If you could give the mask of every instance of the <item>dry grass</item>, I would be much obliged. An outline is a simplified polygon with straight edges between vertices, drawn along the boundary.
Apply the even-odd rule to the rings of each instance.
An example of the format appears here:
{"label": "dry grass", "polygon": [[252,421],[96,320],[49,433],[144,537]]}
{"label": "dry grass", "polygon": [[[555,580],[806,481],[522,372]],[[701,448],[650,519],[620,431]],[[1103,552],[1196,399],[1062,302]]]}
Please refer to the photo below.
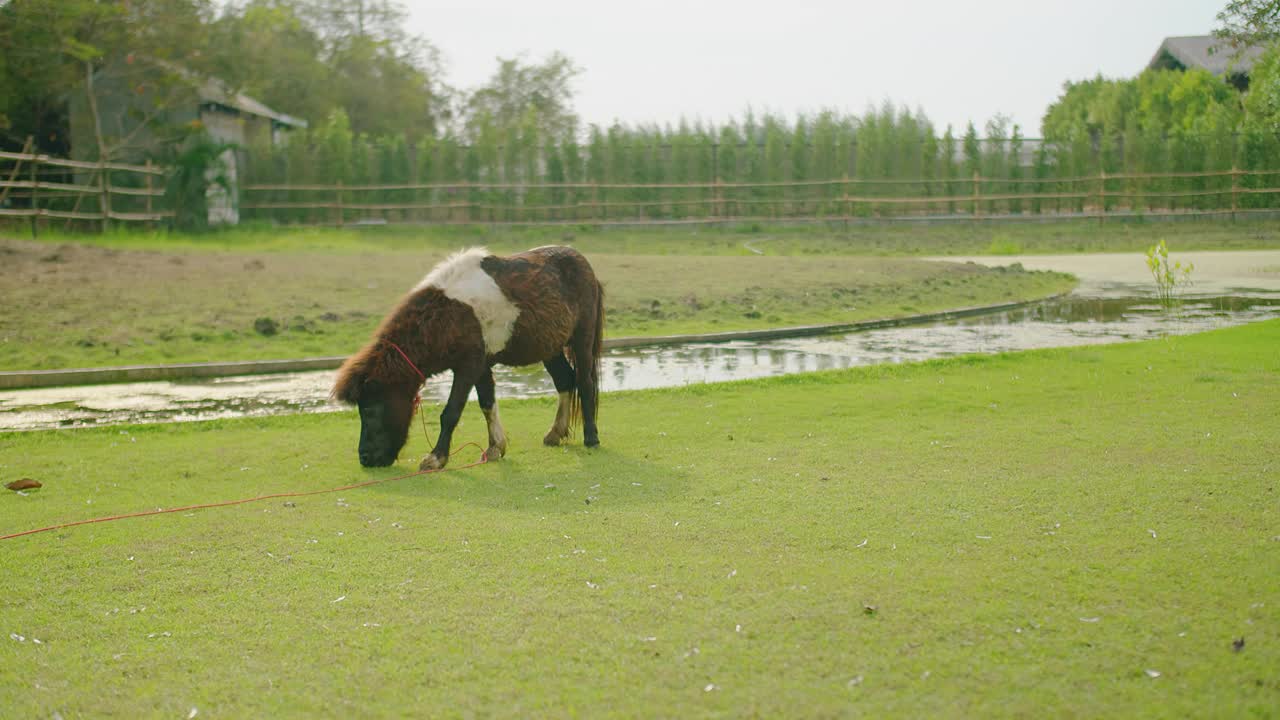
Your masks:
{"label": "dry grass", "polygon": [[[170,250],[113,248],[96,245],[0,240],[0,286],[4,286],[6,311],[0,315],[0,369],[36,369],[152,363],[285,358],[347,354],[364,342],[383,314],[451,248],[433,247],[417,250],[390,248],[299,250],[208,249],[185,246]],[[601,253],[590,256],[606,288],[609,336],[700,332],[846,321],[1045,296],[1070,287],[1067,277],[1044,273],[1002,272],[970,265],[945,265],[904,258],[640,255]],[[263,317],[274,323],[278,331],[266,336],[254,328]]]}

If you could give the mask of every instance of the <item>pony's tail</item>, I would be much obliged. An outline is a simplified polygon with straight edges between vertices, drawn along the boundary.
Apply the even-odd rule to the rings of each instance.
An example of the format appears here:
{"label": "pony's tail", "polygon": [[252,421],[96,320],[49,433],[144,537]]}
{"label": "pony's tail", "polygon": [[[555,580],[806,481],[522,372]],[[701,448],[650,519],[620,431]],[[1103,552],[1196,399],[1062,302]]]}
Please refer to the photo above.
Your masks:
{"label": "pony's tail", "polygon": [[591,370],[591,380],[596,389],[594,394],[593,415],[597,414],[599,402],[599,382],[602,364],[603,341],[605,324],[604,293],[603,287],[597,279],[596,284],[596,316],[595,331],[593,341],[593,362]]}
{"label": "pony's tail", "polygon": [[[587,380],[597,388],[593,400],[593,414],[598,410],[599,400],[599,381],[602,363],[604,327],[604,293],[603,288],[597,280],[595,284],[596,293],[594,333],[591,339],[592,347],[592,359]],[[580,390],[581,383],[576,381],[570,402],[568,428],[571,434],[580,423],[582,412],[582,404]],[[581,361],[570,348],[569,355],[576,373]]]}
{"label": "pony's tail", "polygon": [[[567,429],[570,436],[574,436],[575,432],[581,421],[581,396],[576,382],[571,395],[569,413],[567,424]],[[577,361],[575,357],[575,368]]]}

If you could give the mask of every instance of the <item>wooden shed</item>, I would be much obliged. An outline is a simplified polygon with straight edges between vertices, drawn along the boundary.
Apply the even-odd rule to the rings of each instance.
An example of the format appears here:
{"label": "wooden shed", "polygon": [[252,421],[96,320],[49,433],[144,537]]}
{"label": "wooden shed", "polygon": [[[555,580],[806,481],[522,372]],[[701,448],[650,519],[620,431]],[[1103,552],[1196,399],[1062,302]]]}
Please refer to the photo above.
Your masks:
{"label": "wooden shed", "polygon": [[99,127],[95,128],[88,92],[74,92],[69,100],[72,159],[90,161],[99,160],[98,131],[112,150],[110,160],[140,163],[183,134],[174,132],[174,128],[202,127],[213,140],[237,146],[221,155],[221,172],[230,186],[211,185],[207,196],[209,224],[238,224],[238,171],[251,147],[284,143],[290,131],[307,127],[305,121],[278,111],[245,94],[237,92],[216,78],[203,77],[161,61],[135,61],[131,59],[110,63],[95,74],[93,80]]}

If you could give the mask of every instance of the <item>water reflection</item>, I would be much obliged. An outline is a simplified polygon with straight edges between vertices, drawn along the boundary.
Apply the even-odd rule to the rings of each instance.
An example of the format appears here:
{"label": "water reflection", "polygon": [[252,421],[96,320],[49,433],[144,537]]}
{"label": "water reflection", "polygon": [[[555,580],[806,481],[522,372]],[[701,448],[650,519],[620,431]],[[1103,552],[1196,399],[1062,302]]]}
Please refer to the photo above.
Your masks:
{"label": "water reflection", "polygon": [[[652,388],[772,376],[882,363],[897,363],[972,353],[992,353],[1050,347],[1118,342],[1187,333],[1280,317],[1280,297],[1236,296],[1193,299],[1171,314],[1147,298],[1071,297],[993,314],[916,326],[887,328],[829,336],[612,350],[602,360],[602,384],[605,391]],[[172,382],[155,382],[39,389],[0,392],[0,430],[55,428],[133,422],[195,421],[220,418],[336,410],[328,398],[333,370]],[[555,394],[552,383],[541,367],[495,370],[500,398]],[[423,393],[428,402],[442,403],[448,394],[449,376],[432,378]]]}

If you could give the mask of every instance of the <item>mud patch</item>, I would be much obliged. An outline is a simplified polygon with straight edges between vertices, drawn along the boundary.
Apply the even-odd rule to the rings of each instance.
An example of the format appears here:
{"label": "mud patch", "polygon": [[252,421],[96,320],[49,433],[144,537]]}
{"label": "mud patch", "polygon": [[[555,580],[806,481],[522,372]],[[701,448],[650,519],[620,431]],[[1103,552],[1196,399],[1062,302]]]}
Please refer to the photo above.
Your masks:
{"label": "mud patch", "polygon": [[254,322],[253,327],[255,332],[260,335],[268,337],[276,335],[279,331],[279,325],[274,319],[267,317],[259,317]]}

